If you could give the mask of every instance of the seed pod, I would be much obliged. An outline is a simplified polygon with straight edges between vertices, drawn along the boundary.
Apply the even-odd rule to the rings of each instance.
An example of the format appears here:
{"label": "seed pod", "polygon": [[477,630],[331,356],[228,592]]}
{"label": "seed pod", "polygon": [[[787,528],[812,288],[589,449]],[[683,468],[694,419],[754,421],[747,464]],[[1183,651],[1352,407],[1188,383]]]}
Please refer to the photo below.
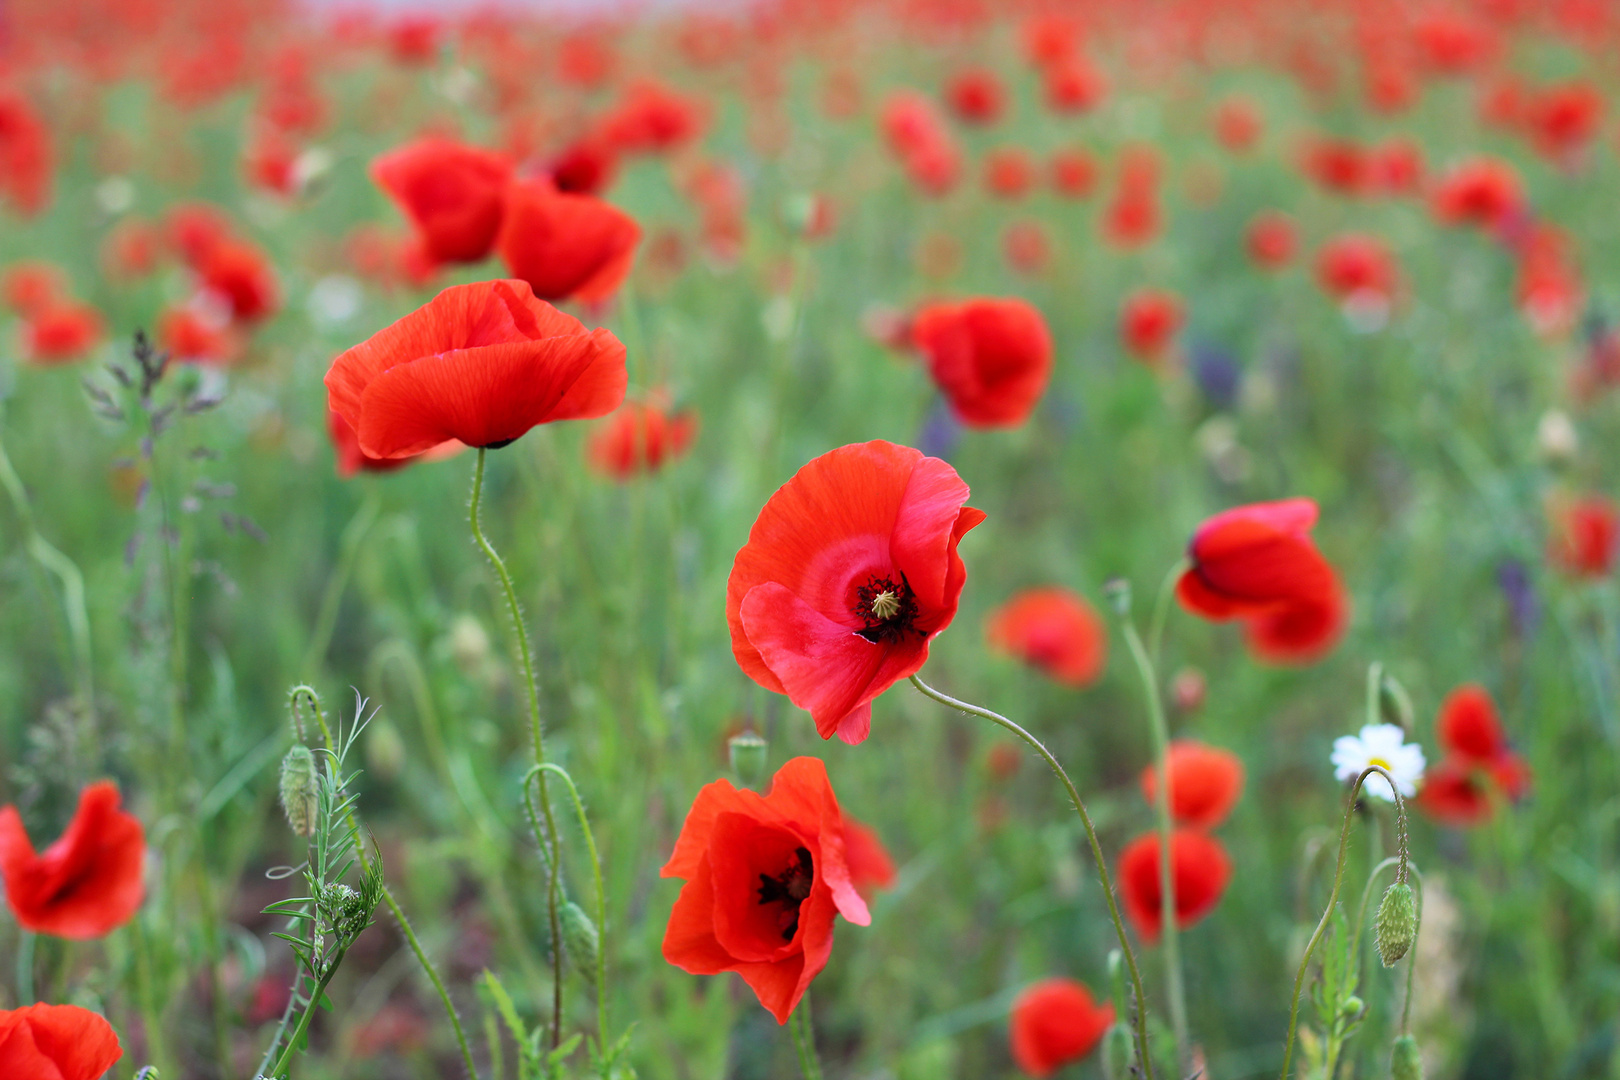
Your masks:
{"label": "seed pod", "polygon": [[577,903],[570,901],[565,904],[561,912],[561,926],[565,950],[581,977],[594,988],[597,970],[598,954],[600,946],[598,929],[590,918]]}
{"label": "seed pod", "polygon": [[752,730],[731,737],[728,743],[729,758],[732,770],[742,785],[756,790],[764,780],[768,762],[768,742]]}
{"label": "seed pod", "polygon": [[1103,1046],[1103,1069],[1106,1080],[1131,1080],[1135,1062],[1134,1045],[1130,1030],[1123,1022],[1116,1022],[1105,1032]]}
{"label": "seed pod", "polygon": [[1401,1035],[1393,1044],[1390,1075],[1392,1080],[1423,1080],[1423,1068],[1420,1051],[1414,1038],[1410,1035]]}
{"label": "seed pod", "polygon": [[1341,1016],[1352,1020],[1360,1016],[1365,1010],[1366,1006],[1364,1000],[1356,995],[1350,995],[1341,1002],[1340,1007]]}
{"label": "seed pod", "polygon": [[1413,943],[1418,929],[1418,919],[1415,895],[1410,886],[1403,883],[1391,884],[1384,896],[1378,911],[1375,926],[1377,948],[1384,966],[1390,967],[1406,955]]}
{"label": "seed pod", "polygon": [[319,780],[314,756],[308,747],[302,744],[295,744],[288,751],[281,764],[280,781],[280,801],[290,827],[298,836],[311,837],[316,829],[318,813],[318,788]]}

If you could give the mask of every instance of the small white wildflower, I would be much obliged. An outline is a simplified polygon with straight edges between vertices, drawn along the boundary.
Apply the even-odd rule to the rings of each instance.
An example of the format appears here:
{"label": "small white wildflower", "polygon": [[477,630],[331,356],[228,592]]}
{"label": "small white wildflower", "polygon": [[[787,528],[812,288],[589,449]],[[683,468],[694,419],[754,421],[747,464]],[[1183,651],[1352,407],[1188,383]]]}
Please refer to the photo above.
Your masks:
{"label": "small white wildflower", "polygon": [[[1411,798],[1416,792],[1416,782],[1422,778],[1426,763],[1421,745],[1405,743],[1403,730],[1394,724],[1377,724],[1363,726],[1356,736],[1341,736],[1335,740],[1331,760],[1335,770],[1335,778],[1341,781],[1352,780],[1370,766],[1380,766],[1393,778],[1402,796]],[[1374,773],[1363,785],[1363,791],[1388,801],[1394,801],[1394,795],[1384,778]]]}

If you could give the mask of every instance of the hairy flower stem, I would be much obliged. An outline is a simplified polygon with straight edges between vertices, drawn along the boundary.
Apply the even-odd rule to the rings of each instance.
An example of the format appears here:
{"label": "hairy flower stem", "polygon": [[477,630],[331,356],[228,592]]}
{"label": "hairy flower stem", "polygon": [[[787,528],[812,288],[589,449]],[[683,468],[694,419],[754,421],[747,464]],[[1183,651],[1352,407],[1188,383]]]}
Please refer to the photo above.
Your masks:
{"label": "hairy flower stem", "polygon": [[1347,857],[1350,832],[1356,805],[1364,782],[1370,775],[1379,774],[1388,783],[1396,801],[1399,839],[1397,881],[1404,882],[1406,877],[1405,807],[1394,778],[1380,766],[1370,765],[1358,775],[1351,789],[1345,808],[1334,879],[1328,902],[1317,927],[1307,944],[1294,981],[1290,1005],[1290,1018],[1286,1037],[1284,1058],[1279,1080],[1288,1080],[1297,1027],[1299,1000],[1310,961],[1315,948],[1324,935],[1332,919],[1342,885]]}
{"label": "hairy flower stem", "polygon": [[[382,899],[389,909],[418,962],[435,988],[453,1028],[468,1076],[473,1080],[478,1080],[479,1074],[457,1011],[446,987],[430,961],[390,888],[385,884],[382,889]],[[301,696],[308,698],[322,735],[323,744],[335,761],[337,750],[318,693],[309,685],[298,685],[288,692],[289,707],[298,715],[298,701]],[[357,842],[354,849],[363,871],[369,874],[372,866],[364,844]],[[346,823],[358,838],[358,826],[352,811],[347,816]],[[319,1002],[318,993],[311,1001]]]}
{"label": "hairy flower stem", "polygon": [[278,1078],[283,1076],[307,1029],[330,981],[335,974],[344,957],[346,950],[338,950],[311,994],[309,1007],[303,1011],[298,1024],[268,1076]]}
{"label": "hairy flower stem", "polygon": [[1145,647],[1129,613],[1127,596],[1122,613],[1123,632],[1143,685],[1153,745],[1157,779],[1155,805],[1160,861],[1162,952],[1178,1069],[1184,1073],[1190,1066],[1187,1010],[1176,913],[1170,802],[1169,745],[1168,727],[1153,659]]}
{"label": "hairy flower stem", "polygon": [[[534,765],[539,766],[546,764],[543,729],[539,709],[538,692],[529,643],[521,610],[509,571],[482,531],[479,518],[487,449],[481,446],[478,450],[470,504],[469,520],[473,536],[494,568],[504,591],[515,633],[517,648],[527,687]],[[559,888],[548,889],[548,916],[552,934],[553,1000],[552,1049],[560,1046],[563,1008],[563,963],[558,898]],[[553,876],[561,873],[555,819],[549,798],[546,770],[539,773],[540,803],[545,827],[544,836],[536,836],[536,841],[543,850]]]}
{"label": "hairy flower stem", "polygon": [[808,989],[789,1018],[788,1025],[794,1044],[803,1080],[822,1080],[822,1070],[814,1040],[810,994]]}
{"label": "hairy flower stem", "polygon": [[909,680],[924,695],[950,708],[991,721],[1011,732],[1032,748],[1046,763],[1063,785],[1080,818],[1095,859],[1104,897],[1130,974],[1136,1003],[1135,1027],[1138,1055],[1143,1071],[1144,1080],[1153,1080],[1154,1074],[1147,1035],[1147,1004],[1139,969],[1119,911],[1106,861],[1094,825],[1074,784],[1056,758],[1035,736],[1013,721],[993,711],[961,701],[934,689],[913,674]]}

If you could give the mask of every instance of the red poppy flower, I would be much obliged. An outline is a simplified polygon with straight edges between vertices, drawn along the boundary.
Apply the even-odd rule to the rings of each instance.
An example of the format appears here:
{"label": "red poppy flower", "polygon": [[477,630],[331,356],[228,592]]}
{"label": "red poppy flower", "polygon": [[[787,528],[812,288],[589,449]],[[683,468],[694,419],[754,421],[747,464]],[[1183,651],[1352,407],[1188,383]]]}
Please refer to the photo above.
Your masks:
{"label": "red poppy flower", "polygon": [[228,324],[223,317],[214,317],[190,307],[168,309],[160,315],[157,330],[159,344],[176,362],[191,362],[205,364],[228,364],[234,357],[240,344],[229,330]]}
{"label": "red poppy flower", "polygon": [[1585,82],[1573,82],[1549,88],[1536,96],[1526,106],[1525,119],[1537,149],[1544,155],[1557,158],[1583,148],[1594,137],[1601,123],[1605,102],[1599,91]]}
{"label": "red poppy flower", "polygon": [[578,140],[561,151],[548,165],[547,173],[559,191],[590,195],[598,194],[610,186],[618,171],[618,155],[611,143],[601,136],[589,135]]}
{"label": "red poppy flower", "polygon": [[436,58],[443,29],[439,20],[431,15],[418,15],[399,18],[388,28],[386,35],[392,59],[403,65],[413,66],[431,63]]}
{"label": "red poppy flower", "polygon": [[870,900],[876,891],[892,888],[897,878],[897,871],[891,857],[874,830],[868,826],[846,815],[844,819],[844,839],[845,857],[851,883],[864,899]]}
{"label": "red poppy flower", "polygon": [[558,191],[548,178],[516,181],[508,188],[504,221],[498,239],[499,252],[514,277],[527,281],[537,297],[546,300],[574,299],[589,303],[610,297],[629,273],[641,232],[634,220],[612,205],[593,196]]}
{"label": "red poppy flower", "polygon": [[29,360],[38,364],[55,364],[79,359],[92,349],[103,336],[104,328],[101,316],[93,307],[73,301],[59,300],[31,315],[24,326],[24,349]]}
{"label": "red poppy flower", "polygon": [[889,147],[901,161],[914,184],[924,192],[933,195],[943,195],[955,186],[961,171],[961,154],[944,123],[927,97],[913,91],[901,91],[886,100],[882,116],[882,124]]}
{"label": "red poppy flower", "polygon": [[1088,197],[1095,188],[1098,176],[1097,166],[1090,154],[1078,149],[1056,151],[1052,157],[1050,165],[1052,185],[1057,194],[1067,198],[1080,199]]}
{"label": "red poppy flower", "polygon": [[988,125],[1000,119],[1005,109],[1007,93],[999,77],[991,69],[971,68],[960,72],[953,76],[946,89],[945,98],[953,113],[964,122]]}
{"label": "red poppy flower", "polygon": [[200,268],[215,248],[229,240],[232,234],[231,224],[222,211],[208,203],[182,203],[172,208],[165,217],[164,226],[169,242],[185,263],[194,269]]}
{"label": "red poppy flower", "polygon": [[65,275],[56,265],[47,262],[30,260],[16,263],[7,268],[0,284],[0,294],[6,306],[16,314],[26,318],[53,305],[68,293]]}
{"label": "red poppy flower", "polygon": [[1413,25],[1413,36],[1427,64],[1436,71],[1448,74],[1458,74],[1479,66],[1491,58],[1498,50],[1500,42],[1491,27],[1460,12],[1437,11],[1416,20]]}
{"label": "red poppy flower", "polygon": [[1366,193],[1372,186],[1372,167],[1367,151],[1357,143],[1348,140],[1329,138],[1318,138],[1309,143],[1303,156],[1302,169],[1306,176],[1328,191],[1344,195],[1357,195]]}
{"label": "red poppy flower", "polygon": [[1249,149],[1258,141],[1262,128],[1262,120],[1258,108],[1252,100],[1242,96],[1234,95],[1223,100],[1217,108],[1214,121],[1215,133],[1222,146],[1234,153],[1240,153]]}
{"label": "red poppy flower", "polygon": [[1009,268],[1020,274],[1029,275],[1039,274],[1047,268],[1051,258],[1051,244],[1046,229],[1041,222],[1033,220],[1011,222],[1002,234],[1002,250]]}
{"label": "red poppy flower", "polygon": [[653,81],[642,80],[632,84],[626,91],[622,101],[603,122],[602,134],[618,151],[626,153],[666,153],[695,140],[702,132],[706,122],[705,111],[698,102],[684,97]]}
{"label": "red poppy flower", "polygon": [[1077,687],[1096,682],[1105,667],[1108,647],[1106,629],[1096,612],[1080,595],[1057,586],[1025,590],[989,615],[985,628],[990,645],[1044,671],[1054,680]]}
{"label": "red poppy flower", "polygon": [[1521,180],[1512,166],[1496,158],[1478,157],[1455,166],[1441,181],[1434,193],[1432,205],[1436,218],[1445,225],[1472,224],[1487,227],[1494,226],[1520,208],[1524,198]]}
{"label": "red poppy flower", "polygon": [[[1244,782],[1244,769],[1241,761],[1235,754],[1191,740],[1175,740],[1169,748],[1170,812],[1177,825],[1201,829],[1213,829],[1224,821],[1240,796]],[[1150,765],[1141,773],[1141,784],[1144,796],[1150,805],[1157,804],[1158,772],[1156,765]]]}
{"label": "red poppy flower", "polygon": [[268,258],[258,249],[248,244],[226,241],[214,246],[198,268],[202,286],[226,299],[235,322],[253,323],[275,312],[280,303],[278,286]]}
{"label": "red poppy flower", "polygon": [[1505,753],[1487,763],[1454,755],[1448,756],[1427,772],[1414,803],[1423,811],[1443,824],[1455,827],[1475,826],[1490,821],[1496,805],[1503,797],[1516,801],[1529,788],[1530,770],[1516,754]]}
{"label": "red poppy flower", "polygon": [[1120,324],[1121,339],[1130,353],[1152,366],[1162,357],[1182,325],[1185,317],[1180,299],[1174,293],[1156,289],[1141,289],[1128,296],[1121,307]]}
{"label": "red poppy flower", "polygon": [[1395,290],[1396,274],[1394,259],[1382,241],[1372,235],[1348,233],[1333,238],[1322,245],[1317,258],[1317,276],[1323,290],[1336,299],[1344,299],[1357,293],[1369,293],[1389,299]]}
{"label": "red poppy flower", "polygon": [[1045,1077],[1066,1065],[1083,1059],[1095,1049],[1115,1019],[1113,1006],[1106,1002],[1099,1006],[1085,985],[1071,979],[1051,978],[1028,986],[1013,1002],[1010,1020],[1010,1036],[1012,1055],[1019,1068],[1034,1077]]}
{"label": "red poppy flower", "polygon": [[78,1006],[40,1003],[14,1010],[0,1010],[0,1075],[12,1080],[97,1080],[123,1056],[116,1033],[102,1016]]}
{"label": "red poppy flower", "polygon": [[1195,533],[1187,554],[1192,565],[1177,582],[1177,597],[1188,611],[1211,620],[1243,619],[1248,622],[1250,645],[1265,659],[1286,663],[1306,662],[1322,655],[1336,643],[1345,622],[1347,604],[1337,575],[1308,536],[1318,516],[1315,501],[1299,498],[1234,508],[1207,519]]}
{"label": "red poppy flower", "polygon": [[1083,113],[1098,106],[1108,94],[1108,82],[1099,70],[1083,56],[1048,66],[1043,74],[1045,101],[1050,111],[1061,114]]}
{"label": "red poppy flower", "polygon": [[766,503],[736,559],[728,581],[727,614],[735,657],[750,678],[811,712],[821,736],[858,744],[868,735],[872,700],[895,682],[916,673],[927,660],[929,642],[953,620],[967,572],[956,550],[961,537],[985,518],[982,512],[964,505],[970,491],[947,463],[893,443],[875,441],[841,447],[810,461]]}
{"label": "red poppy flower", "polygon": [[1271,210],[1258,213],[1250,222],[1246,236],[1246,245],[1250,258],[1261,269],[1276,269],[1286,265],[1293,260],[1298,246],[1298,233],[1292,217],[1282,211]]}
{"label": "red poppy flower", "polygon": [[50,200],[52,171],[52,150],[50,129],[28,100],[19,94],[0,91],[0,192],[20,215],[31,216],[43,210]]}
{"label": "red poppy flower", "polygon": [[1132,250],[1148,243],[1158,236],[1162,228],[1162,213],[1157,195],[1152,189],[1123,191],[1110,201],[1103,214],[1102,226],[1106,239],[1116,247],[1125,250]]}
{"label": "red poppy flower", "polygon": [[1043,394],[1051,373],[1053,347],[1049,330],[1039,310],[1023,300],[1008,298],[975,298],[956,304],[931,304],[914,313],[911,330],[913,343],[927,358],[931,375],[948,400],[953,412],[967,425],[980,428],[1015,426],[1026,420]]}
{"label": "red poppy flower", "polygon": [[1036,184],[1036,166],[1032,157],[1024,150],[1014,147],[1005,147],[994,150],[986,156],[984,164],[984,185],[991,194],[1005,199],[1019,199],[1029,194]]}
{"label": "red poppy flower", "polygon": [[1613,502],[1600,496],[1586,496],[1561,504],[1554,504],[1551,511],[1551,533],[1548,543],[1548,558],[1556,566],[1570,574],[1582,577],[1602,577],[1608,575],[1613,565],[1617,543],[1620,538],[1620,511]]}
{"label": "red poppy flower", "polygon": [[109,278],[118,281],[126,281],[143,277],[155,269],[161,247],[161,238],[157,229],[146,221],[136,218],[125,218],[111,228],[102,242],[99,257],[100,264]]}
{"label": "red poppy flower", "polygon": [[1073,18],[1055,13],[1032,15],[1023,24],[1021,36],[1025,55],[1031,64],[1042,68],[1070,60],[1077,54],[1083,39],[1081,26]]}
{"label": "red poppy flower", "polygon": [[511,173],[511,165],[503,156],[440,137],[425,137],[393,150],[372,160],[369,174],[414,224],[432,261],[443,263],[479,262],[489,254],[501,225],[503,194]]}
{"label": "red poppy flower", "polygon": [[[1177,829],[1171,835],[1172,878],[1174,889],[1177,927],[1185,928],[1199,921],[1216,907],[1231,877],[1232,868],[1229,856],[1217,839],[1195,830]],[[1126,913],[1141,936],[1149,942],[1156,941],[1162,929],[1162,897],[1159,835],[1151,832],[1134,840],[1122,852],[1119,863],[1120,890]]]}
{"label": "red poppy flower", "polygon": [[444,460],[466,449],[459,441],[451,440],[416,456],[397,458],[376,458],[365,454],[353,429],[341,415],[329,408],[327,412],[329,437],[335,452],[338,476],[346,479],[360,472],[391,472],[414,462]]}
{"label": "red poppy flower", "polygon": [[1418,143],[1408,138],[1398,137],[1386,140],[1373,150],[1369,159],[1370,182],[1375,190],[1390,195],[1403,195],[1416,193],[1422,184],[1424,172],[1424,159],[1422,150]]}
{"label": "red poppy flower", "polygon": [[509,443],[540,423],[605,415],[621,403],[627,382],[624,347],[607,329],[588,330],[578,321],[534,297],[526,281],[501,280],[449,287],[429,303],[338,356],[325,377],[330,404],[358,433],[363,451],[374,458],[411,457],[453,439],[470,446],[496,448]]}
{"label": "red poppy flower", "polygon": [[15,807],[0,808],[0,875],[4,875],[7,901],[20,925],[32,932],[79,940],[101,937],[130,920],[143,900],[144,831],[139,820],[121,810],[119,792],[111,782],[102,781],[83,788],[75,815],[63,835],[42,853],[36,853]]}
{"label": "red poppy flower", "polygon": [[830,956],[835,916],[840,915],[856,925],[869,925],[870,915],[852,881],[845,849],[846,825],[821,760],[799,756],[782,765],[767,795],[734,788],[725,778],[704,786],[693,803],[662,876],[686,881],[671,913],[662,946],[666,961],[694,975],[737,971],[755,992],[761,1004],[784,1024]]}
{"label": "red poppy flower", "polygon": [[596,427],[587,443],[587,459],[596,470],[622,482],[641,472],[656,472],[669,462],[684,454],[695,436],[698,424],[696,415],[689,411],[671,413],[660,399],[642,403],[626,403]]}
{"label": "red poppy flower", "polygon": [[1438,739],[1452,755],[1476,761],[1491,761],[1507,751],[1507,744],[1496,707],[1488,692],[1479,684],[1465,684],[1453,690],[1442,702],[1437,728]]}

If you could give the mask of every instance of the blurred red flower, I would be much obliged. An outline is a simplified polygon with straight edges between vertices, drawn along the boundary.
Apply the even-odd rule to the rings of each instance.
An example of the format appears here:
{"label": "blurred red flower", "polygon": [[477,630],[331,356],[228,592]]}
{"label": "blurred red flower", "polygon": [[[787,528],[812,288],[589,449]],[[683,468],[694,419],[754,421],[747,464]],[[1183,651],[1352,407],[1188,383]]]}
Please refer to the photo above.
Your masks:
{"label": "blurred red flower", "polygon": [[984,68],[971,68],[959,72],[951,78],[946,88],[945,99],[954,114],[961,120],[968,123],[989,125],[999,120],[1005,111],[1007,94],[1004,86],[995,72]]}
{"label": "blurred red flower", "polygon": [[1450,170],[1439,182],[1432,197],[1432,207],[1437,220],[1446,225],[1466,224],[1493,227],[1521,208],[1524,200],[1523,187],[1516,169],[1497,158],[1481,156],[1462,162]]}
{"label": "blurred red flower", "polygon": [[60,838],[42,853],[37,853],[14,806],[0,807],[0,875],[4,875],[7,901],[20,926],[32,932],[79,940],[102,937],[131,919],[144,898],[144,833],[140,820],[121,810],[118,788],[103,780],[82,789],[75,815]]}
{"label": "blurred red flower", "polygon": [[1048,108],[1055,113],[1064,114],[1085,112],[1101,104],[1108,92],[1108,82],[1091,62],[1081,57],[1048,66],[1043,75],[1045,99]]}
{"label": "blurred red flower", "polygon": [[1096,162],[1090,154],[1080,148],[1055,151],[1050,162],[1051,181],[1055,192],[1065,198],[1080,199],[1088,197],[1095,189],[1098,173]]}
{"label": "blurred red flower", "polygon": [[124,1055],[116,1034],[104,1017],[75,1005],[54,1005],[41,1003],[13,1010],[0,1010],[0,1075],[12,1080],[97,1080]]}
{"label": "blurred red flower", "polygon": [[1012,1055],[1019,1068],[1033,1077],[1046,1077],[1066,1065],[1083,1059],[1095,1049],[1115,1019],[1113,1005],[1106,1003],[1096,1005],[1089,990],[1082,983],[1066,978],[1051,978],[1033,984],[1020,993],[1013,1003],[1010,1020],[1010,1038]]}
{"label": "blurred red flower", "polygon": [[701,135],[706,123],[706,114],[699,102],[680,95],[659,83],[644,79],[631,84],[614,110],[604,119],[601,130],[603,135],[614,148],[623,153],[666,153],[692,142]]}
{"label": "blurred red flower", "polygon": [[1396,270],[1393,257],[1380,239],[1369,234],[1345,233],[1330,239],[1319,248],[1316,266],[1318,281],[1325,292],[1336,299],[1344,299],[1354,294],[1365,292],[1388,299],[1393,296],[1396,282]]}
{"label": "blurred red flower", "polygon": [[1235,154],[1250,150],[1259,140],[1262,130],[1262,119],[1257,105],[1249,98],[1239,95],[1232,95],[1222,100],[1217,107],[1214,120],[1214,127],[1217,139],[1223,147]]}
{"label": "blurred red flower", "polygon": [[1292,262],[1298,247],[1298,233],[1293,217],[1278,209],[1259,212],[1251,221],[1246,232],[1246,247],[1252,261],[1260,268],[1269,270],[1281,268]]}
{"label": "blurred red flower", "polygon": [[336,357],[326,376],[330,405],[358,432],[361,448],[371,457],[398,458],[422,453],[452,439],[474,447],[495,448],[506,445],[541,423],[606,415],[621,403],[627,382],[624,347],[607,329],[587,330],[579,321],[536,299],[526,281],[500,280],[451,287],[414,312]]}
{"label": "blurred red flower", "polygon": [[0,298],[13,313],[23,317],[27,317],[45,309],[62,299],[67,294],[67,279],[62,270],[52,263],[39,260],[29,260],[15,263],[7,267],[0,282]]}
{"label": "blurred red flower", "polygon": [[1025,55],[1031,64],[1042,68],[1067,61],[1076,56],[1082,42],[1082,31],[1080,25],[1070,17],[1055,13],[1047,13],[1030,16],[1022,26],[1022,42]]}
{"label": "blurred red flower", "polygon": [[206,314],[188,306],[168,309],[159,316],[157,334],[159,344],[176,362],[193,362],[207,364],[225,364],[233,359],[239,346],[237,339],[230,333],[228,323],[223,319],[212,319]]}
{"label": "blurred red flower", "polygon": [[1093,684],[1101,675],[1106,665],[1108,647],[1106,628],[1095,610],[1080,595],[1059,586],[1026,589],[988,615],[985,634],[991,646],[1044,671],[1053,680],[1077,687]]}
{"label": "blurred red flower", "polygon": [[50,200],[53,162],[51,131],[27,98],[18,93],[0,91],[0,192],[16,212],[24,216],[31,216],[43,210]]}
{"label": "blurred red flower", "polygon": [[559,192],[548,178],[513,181],[507,190],[504,220],[496,246],[512,277],[527,281],[538,298],[555,301],[573,299],[589,303],[609,298],[629,273],[642,231],[635,221],[613,205],[590,195]]}
{"label": "blurred red flower", "polygon": [[1019,199],[1029,194],[1035,185],[1037,173],[1035,162],[1027,151],[1016,147],[1003,147],[991,151],[986,157],[984,163],[984,186],[992,195],[1008,199]]}
{"label": "blurred red flower", "polygon": [[857,925],[869,925],[869,912],[852,881],[845,848],[846,824],[821,760],[800,756],[783,764],[765,797],[720,779],[701,788],[687,816],[673,853],[659,874],[685,880],[671,913],[662,947],[666,961],[694,975],[737,971],[754,991],[762,1005],[783,1025],[829,959],[837,914]]}
{"label": "blurred red flower", "polygon": [[98,344],[104,334],[103,320],[95,308],[75,301],[58,300],[29,316],[23,328],[24,351],[29,361],[38,364],[56,364],[80,359]]}
{"label": "blurred red flower", "polygon": [[1344,195],[1363,195],[1373,187],[1373,171],[1368,152],[1361,145],[1346,139],[1320,137],[1308,142],[1301,163],[1302,170],[1307,177],[1329,192]]}
{"label": "blurred red flower", "polygon": [[198,268],[200,281],[204,288],[222,297],[227,303],[233,320],[245,323],[255,322],[274,313],[280,304],[278,285],[269,259],[260,249],[243,242],[225,241],[214,246]]}
{"label": "blurred red flower", "polygon": [[1136,291],[1126,298],[1121,307],[1119,328],[1122,341],[1130,354],[1154,367],[1165,353],[1184,321],[1184,311],[1179,297],[1166,290],[1144,288]]}
{"label": "blurred red flower", "polygon": [[479,262],[489,254],[501,225],[503,196],[512,168],[503,156],[442,137],[430,136],[408,143],[372,160],[369,174],[414,225],[430,258],[441,263]]}
{"label": "blurred red flower", "polygon": [[1466,684],[1453,690],[1442,703],[1436,731],[1446,754],[1442,761],[1427,772],[1415,804],[1439,821],[1452,826],[1476,825],[1489,820],[1499,799],[1518,800],[1527,792],[1531,777],[1527,764],[1509,748],[1495,704],[1485,689],[1477,684]]}
{"label": "blurred red flower", "polygon": [[976,298],[957,303],[935,303],[915,312],[911,325],[912,341],[928,360],[929,371],[959,420],[972,427],[1007,427],[1024,423],[1043,394],[1051,374],[1053,348],[1050,333],[1040,311],[1025,301],[1013,298]]}
{"label": "blurred red flower", "polygon": [[1613,567],[1617,542],[1620,538],[1620,511],[1612,501],[1602,496],[1590,495],[1569,500],[1556,502],[1550,508],[1550,533],[1547,547],[1549,562],[1573,576],[1594,578],[1607,576]]}
{"label": "blurred red flower", "polygon": [[103,272],[113,281],[127,281],[143,277],[155,270],[162,247],[162,236],[157,228],[145,220],[129,217],[121,220],[108,231],[101,245],[99,259]]}
{"label": "blurred red flower", "polygon": [[898,91],[885,100],[881,121],[886,140],[892,152],[900,159],[913,183],[925,192],[934,195],[944,194],[954,186],[961,172],[961,155],[943,120],[926,97],[915,91]]}
{"label": "blurred red flower", "polygon": [[956,548],[961,537],[985,518],[981,511],[964,506],[969,489],[947,463],[883,440],[840,447],[809,462],[766,503],[736,559],[728,581],[727,614],[734,654],[746,675],[811,712],[820,736],[857,744],[869,734],[872,700],[894,683],[915,673],[927,661],[929,642],[954,619],[966,573]]}
{"label": "blurred red flower", "polygon": [[1009,224],[1002,234],[1002,250],[1009,268],[1020,274],[1029,275],[1039,274],[1045,270],[1051,259],[1051,244],[1046,229],[1039,220],[1020,220]]}
{"label": "blurred red flower", "polygon": [[1195,533],[1187,553],[1191,565],[1177,583],[1177,598],[1189,612],[1214,621],[1241,619],[1248,623],[1250,645],[1261,658],[1276,663],[1304,663],[1318,658],[1332,648],[1342,633],[1347,614],[1347,601],[1337,574],[1315,546],[1308,533],[1317,518],[1317,505],[1310,499],[1298,498],[1235,507],[1207,519]]}
{"label": "blurred red flower", "polygon": [[611,185],[618,171],[618,155],[608,139],[590,133],[569,145],[551,159],[546,171],[559,191],[590,195],[596,195]]}
{"label": "blurred red flower", "polygon": [[387,28],[387,39],[390,56],[394,61],[403,65],[424,65],[432,63],[437,57],[442,33],[441,21],[431,15],[409,15],[398,18]]}
{"label": "blurred red flower", "polygon": [[[1185,928],[1204,918],[1217,906],[1230,879],[1232,868],[1229,856],[1218,840],[1194,829],[1178,829],[1172,832],[1170,844],[1177,927]],[[1157,832],[1140,836],[1125,848],[1119,858],[1119,888],[1127,915],[1143,939],[1156,942],[1163,926],[1160,854],[1160,841]]]}
{"label": "blurred red flower", "polygon": [[1587,83],[1578,81],[1550,87],[1534,95],[1526,105],[1524,119],[1535,147],[1548,158],[1560,159],[1580,150],[1594,138],[1601,123],[1605,104],[1603,97],[1597,89]]}
{"label": "blurred red flower", "polygon": [[[1242,793],[1245,771],[1241,760],[1233,753],[1192,740],[1174,740],[1169,748],[1168,761],[1171,816],[1178,825],[1200,829],[1213,829],[1224,821]],[[1142,772],[1140,782],[1144,796],[1150,805],[1156,804],[1158,796],[1158,768],[1150,764]]]}
{"label": "blurred red flower", "polygon": [[645,402],[627,402],[595,427],[587,444],[587,460],[599,472],[621,482],[641,473],[655,472],[685,453],[696,435],[698,424],[696,414],[688,410],[671,413],[660,395]]}
{"label": "blurred red flower", "polygon": [[1403,137],[1395,137],[1384,141],[1373,150],[1369,158],[1370,181],[1373,190],[1386,195],[1406,195],[1416,193],[1422,185],[1424,174],[1424,159],[1421,147],[1414,140]]}
{"label": "blurred red flower", "polygon": [[1490,27],[1468,15],[1455,11],[1435,11],[1418,18],[1413,25],[1413,38],[1429,67],[1444,74],[1458,74],[1480,66],[1494,56],[1499,48],[1499,39]]}
{"label": "blurred red flower", "polygon": [[232,234],[232,226],[222,210],[206,202],[180,203],[170,209],[165,217],[164,228],[170,245],[186,265],[194,269],[201,267],[215,248],[229,240]]}

